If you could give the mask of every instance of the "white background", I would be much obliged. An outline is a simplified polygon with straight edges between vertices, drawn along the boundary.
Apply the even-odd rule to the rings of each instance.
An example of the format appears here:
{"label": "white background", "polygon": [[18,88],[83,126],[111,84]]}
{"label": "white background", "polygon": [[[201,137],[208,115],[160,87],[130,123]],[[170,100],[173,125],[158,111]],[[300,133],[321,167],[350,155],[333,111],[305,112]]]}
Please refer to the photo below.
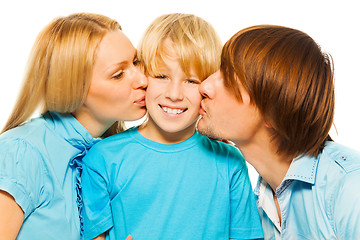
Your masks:
{"label": "white background", "polygon": [[[360,78],[358,72],[360,68],[360,13],[360,8],[357,1],[345,0],[305,0],[301,1],[279,0],[250,1],[232,0],[139,0],[107,0],[64,0],[60,1],[44,0],[19,1],[13,0],[0,3],[0,124],[0,128],[2,129],[13,106],[23,79],[24,71],[29,52],[39,31],[55,17],[62,16],[77,12],[91,12],[103,14],[115,19],[121,24],[124,32],[136,46],[145,29],[153,19],[163,14],[174,12],[193,13],[207,20],[215,27],[224,43],[234,34],[241,29],[256,24],[275,24],[299,29],[310,35],[325,51],[330,53],[334,59],[336,96],[335,126],[331,131],[331,135],[335,141],[347,145],[360,151],[360,112],[359,102]],[[250,169],[252,181],[256,178],[256,174]]]}

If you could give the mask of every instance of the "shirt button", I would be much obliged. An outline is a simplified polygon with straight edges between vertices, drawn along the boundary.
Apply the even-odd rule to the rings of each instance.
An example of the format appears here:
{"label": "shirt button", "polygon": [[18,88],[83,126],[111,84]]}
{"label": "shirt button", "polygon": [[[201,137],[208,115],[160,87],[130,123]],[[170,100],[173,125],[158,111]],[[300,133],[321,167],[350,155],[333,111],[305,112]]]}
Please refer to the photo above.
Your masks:
{"label": "shirt button", "polygon": [[341,159],[345,161],[346,161],[346,156],[341,156]]}

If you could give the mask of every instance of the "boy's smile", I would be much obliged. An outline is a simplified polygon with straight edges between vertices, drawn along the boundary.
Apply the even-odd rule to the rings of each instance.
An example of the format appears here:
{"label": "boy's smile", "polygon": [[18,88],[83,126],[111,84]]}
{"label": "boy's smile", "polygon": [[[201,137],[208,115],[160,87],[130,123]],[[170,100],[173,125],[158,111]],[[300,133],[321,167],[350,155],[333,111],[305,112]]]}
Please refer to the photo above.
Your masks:
{"label": "boy's smile", "polygon": [[174,107],[164,106],[159,105],[165,113],[169,114],[170,116],[173,115],[177,115],[181,114],[187,110],[187,108],[178,108]]}

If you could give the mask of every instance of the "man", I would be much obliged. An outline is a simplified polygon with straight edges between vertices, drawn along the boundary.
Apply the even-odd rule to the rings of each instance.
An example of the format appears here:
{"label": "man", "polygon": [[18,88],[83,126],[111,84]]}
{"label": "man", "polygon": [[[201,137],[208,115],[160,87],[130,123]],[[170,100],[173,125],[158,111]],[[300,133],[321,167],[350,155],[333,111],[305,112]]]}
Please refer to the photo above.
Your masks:
{"label": "man", "polygon": [[314,40],[301,31],[279,26],[261,25],[247,28],[238,32],[225,44],[222,53],[220,70],[212,75],[201,84],[200,91],[203,96],[200,113],[202,117],[198,123],[198,128],[201,133],[212,137],[232,140],[241,151],[246,159],[258,172],[260,176],[255,192],[257,199],[258,208],[264,230],[265,239],[360,239],[360,191],[358,186],[360,181],[360,154],[350,149],[333,142],[328,134],[333,122],[334,110],[334,95],[333,68],[330,57],[322,52]]}

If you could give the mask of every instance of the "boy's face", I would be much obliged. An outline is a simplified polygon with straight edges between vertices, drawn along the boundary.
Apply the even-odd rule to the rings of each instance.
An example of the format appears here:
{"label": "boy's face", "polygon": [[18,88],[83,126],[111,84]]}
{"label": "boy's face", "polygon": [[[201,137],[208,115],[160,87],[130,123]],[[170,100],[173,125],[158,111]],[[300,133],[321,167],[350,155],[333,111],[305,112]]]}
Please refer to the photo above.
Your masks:
{"label": "boy's face", "polygon": [[[196,123],[198,119],[199,115],[200,102],[202,98],[199,92],[199,85],[201,82],[193,71],[189,71],[191,76],[186,76],[182,70],[177,57],[173,49],[171,40],[166,39],[164,43],[167,55],[164,59],[164,64],[160,66],[160,74],[156,76],[150,76],[148,87],[146,93],[146,105],[149,115],[149,121],[147,125],[148,130],[156,131],[164,135],[176,133],[177,141],[182,141],[192,136],[194,132]],[[160,139],[152,139],[156,141]]]}

